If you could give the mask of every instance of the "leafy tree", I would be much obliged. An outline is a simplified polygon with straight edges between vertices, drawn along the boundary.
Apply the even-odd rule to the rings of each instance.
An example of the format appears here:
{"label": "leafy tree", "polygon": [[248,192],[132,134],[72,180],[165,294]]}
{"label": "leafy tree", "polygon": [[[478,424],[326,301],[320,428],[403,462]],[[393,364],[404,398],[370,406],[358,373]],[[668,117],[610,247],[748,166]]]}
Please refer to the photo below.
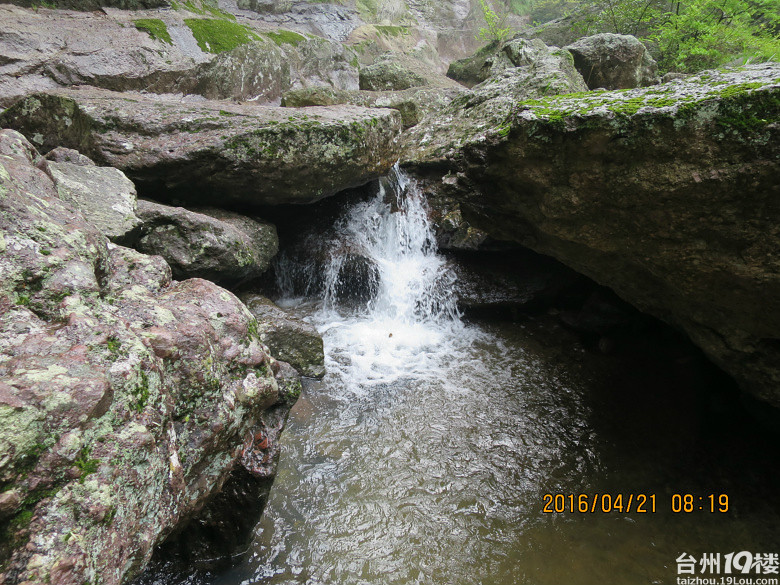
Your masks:
{"label": "leafy tree", "polygon": [[591,25],[604,32],[613,32],[619,34],[627,34],[639,36],[647,33],[653,21],[662,14],[663,0],[592,0],[591,4],[597,9],[591,20]]}
{"label": "leafy tree", "polygon": [[780,0],[674,0],[668,10],[661,18],[650,35],[659,47],[659,64],[662,69],[692,72],[734,62],[763,61],[780,59],[780,36],[778,30],[780,23]]}
{"label": "leafy tree", "polygon": [[512,33],[512,29],[506,26],[507,11],[501,10],[497,14],[487,0],[479,0],[480,5],[486,25],[487,26],[479,28],[478,38],[487,41],[503,41],[510,37]]}

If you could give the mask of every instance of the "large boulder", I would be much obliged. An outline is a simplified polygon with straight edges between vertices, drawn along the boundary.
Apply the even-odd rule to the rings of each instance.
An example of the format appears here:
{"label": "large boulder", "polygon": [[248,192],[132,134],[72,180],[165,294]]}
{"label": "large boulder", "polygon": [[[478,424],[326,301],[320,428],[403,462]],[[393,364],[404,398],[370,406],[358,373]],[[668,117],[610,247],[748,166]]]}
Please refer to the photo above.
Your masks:
{"label": "large boulder", "polygon": [[319,379],[325,374],[323,341],[316,329],[308,323],[288,314],[264,296],[254,293],[249,293],[240,297],[258,321],[258,334],[263,343],[268,347],[274,357],[293,366],[302,375]]}
{"label": "large boulder", "polygon": [[230,51],[220,54],[212,62],[201,65],[174,85],[177,91],[202,95],[210,99],[222,99],[251,100],[259,103],[278,102],[283,92],[296,88],[321,86],[341,90],[358,90],[358,69],[351,61],[351,52],[340,43],[319,38],[305,37],[289,31],[277,33],[282,39],[284,34],[293,35],[291,43],[277,43],[273,36],[241,45]]}
{"label": "large boulder", "polygon": [[0,132],[0,385],[0,578],[3,583],[123,584],[142,568],[157,544],[180,523],[197,512],[222,485],[245,453],[253,449],[250,443],[264,410],[281,399],[274,373],[278,366],[258,339],[256,320],[234,295],[205,280],[172,281],[170,270],[163,259],[111,244],[82,214],[61,200],[51,179],[35,166],[39,155],[20,134],[6,130]]}
{"label": "large boulder", "polygon": [[657,64],[640,40],[633,36],[608,33],[603,33],[582,38],[564,48],[573,54],[575,65],[590,89],[627,89],[656,84],[660,81],[657,71]]}
{"label": "large boulder", "polygon": [[174,277],[179,279],[195,277],[205,278],[210,280],[235,282],[259,276],[268,269],[271,261],[278,251],[278,239],[275,227],[271,224],[254,220],[236,213],[215,209],[201,209],[191,211],[180,207],[172,207],[142,200],[138,204],[138,214],[143,223],[135,248],[144,253],[162,256],[171,267]]}
{"label": "large boulder", "polygon": [[91,160],[75,151],[71,151],[72,155],[63,153],[66,149],[55,149],[60,151],[56,157],[62,159],[68,158],[77,162],[47,160],[40,165],[53,181],[60,198],[70,204],[81,212],[87,221],[99,229],[106,237],[115,242],[125,242],[142,222],[136,215],[136,190],[134,185],[120,170],[110,167],[98,167]]}
{"label": "large boulder", "polygon": [[17,129],[45,151],[57,146],[71,147],[102,163],[124,170],[140,189],[157,196],[208,204],[216,198],[225,203],[238,202],[251,205],[314,202],[347,188],[364,183],[387,172],[399,157],[400,114],[394,110],[338,106],[292,110],[288,108],[260,107],[215,101],[189,101],[169,96],[113,92],[91,88],[64,89],[28,97],[0,114],[0,126]]}
{"label": "large boulder", "polygon": [[672,83],[639,89],[534,99],[519,103],[505,130],[476,137],[448,155],[434,152],[416,162],[417,168],[438,169],[439,174],[450,171],[460,187],[465,218],[498,239],[513,240],[555,258],[613,290],[629,303],[682,329],[716,363],[735,378],[747,392],[780,406],[780,238],[780,64],[764,64],[729,70],[707,72]]}
{"label": "large boulder", "polygon": [[457,87],[457,84],[422,61],[410,55],[395,53],[387,53],[382,55],[372,64],[361,68],[359,74],[359,88],[363,90],[384,91],[395,91],[424,86],[433,87]]}
{"label": "large boulder", "polygon": [[587,91],[587,87],[581,75],[576,71],[571,54],[567,51],[548,47],[539,41],[517,39],[506,43],[496,55],[485,63],[490,76],[470,92],[464,93],[455,99],[437,115],[429,117],[405,134],[404,157],[409,160],[431,160],[457,153],[462,145],[472,141],[485,140],[488,136],[506,134],[510,128],[510,122],[516,111],[518,103],[530,98]]}
{"label": "large boulder", "polygon": [[281,105],[285,107],[297,107],[324,106],[340,104],[349,104],[367,107],[390,108],[400,111],[403,127],[407,129],[417,124],[427,115],[441,110],[463,91],[462,88],[417,87],[401,91],[385,91],[341,90],[320,86],[287,91],[282,97]]}

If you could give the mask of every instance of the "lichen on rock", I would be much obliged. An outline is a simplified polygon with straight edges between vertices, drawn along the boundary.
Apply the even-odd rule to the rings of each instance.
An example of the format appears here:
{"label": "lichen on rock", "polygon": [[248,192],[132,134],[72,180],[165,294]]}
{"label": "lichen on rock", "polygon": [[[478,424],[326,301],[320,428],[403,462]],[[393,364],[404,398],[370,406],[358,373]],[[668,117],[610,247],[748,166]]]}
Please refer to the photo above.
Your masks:
{"label": "lichen on rock", "polygon": [[5,129],[0,132],[0,230],[5,244],[0,256],[0,480],[0,516],[4,517],[0,543],[0,580],[7,583],[33,582],[81,585],[85,582],[122,583],[137,573],[170,530],[196,512],[219,487],[240,458],[242,445],[265,409],[281,399],[274,374],[279,368],[257,337],[255,319],[234,295],[205,280],[172,281],[169,267],[162,259],[112,244],[76,210],[60,199],[52,180],[35,165],[42,159],[21,134]]}

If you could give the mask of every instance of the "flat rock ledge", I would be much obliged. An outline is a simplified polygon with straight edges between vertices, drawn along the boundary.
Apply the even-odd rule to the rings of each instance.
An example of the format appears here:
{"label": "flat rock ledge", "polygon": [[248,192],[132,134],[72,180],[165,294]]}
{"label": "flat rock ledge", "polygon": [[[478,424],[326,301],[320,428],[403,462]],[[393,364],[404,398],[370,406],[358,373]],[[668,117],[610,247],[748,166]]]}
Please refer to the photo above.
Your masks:
{"label": "flat rock ledge", "polygon": [[465,219],[494,237],[514,241],[553,257],[611,289],[635,306],[682,329],[717,364],[737,380],[745,391],[780,407],[780,121],[780,64],[765,64],[711,72],[642,89],[586,92],[519,101],[503,121],[468,136],[459,136],[440,149],[421,148],[408,154],[407,164],[423,175],[444,177],[459,194]]}
{"label": "flat rock ledge", "polygon": [[215,197],[222,204],[270,205],[296,203],[310,203],[383,175],[399,158],[399,136],[402,129],[401,115],[395,110],[344,105],[298,109],[257,106],[221,101],[184,99],[180,97],[137,93],[120,93],[93,88],[83,87],[30,95],[0,114],[0,126],[20,131],[43,153],[57,146],[71,147],[101,164],[123,170],[141,192],[189,203],[214,204]]}

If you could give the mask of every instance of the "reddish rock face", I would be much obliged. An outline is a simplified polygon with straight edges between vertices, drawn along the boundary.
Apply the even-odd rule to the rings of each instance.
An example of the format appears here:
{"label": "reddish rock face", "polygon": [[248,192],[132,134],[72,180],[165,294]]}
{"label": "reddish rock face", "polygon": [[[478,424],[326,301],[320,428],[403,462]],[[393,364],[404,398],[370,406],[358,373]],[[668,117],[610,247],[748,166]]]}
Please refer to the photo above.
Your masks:
{"label": "reddish rock face", "polygon": [[254,436],[264,410],[281,400],[274,374],[279,368],[258,339],[256,320],[233,294],[203,279],[174,282],[164,260],[112,244],[93,226],[60,199],[50,178],[36,167],[38,152],[17,132],[0,130],[0,411],[0,582],[39,582],[80,585],[86,581],[118,584],[136,573],[148,559],[153,548],[179,523],[201,508],[232,470],[247,436]]}

